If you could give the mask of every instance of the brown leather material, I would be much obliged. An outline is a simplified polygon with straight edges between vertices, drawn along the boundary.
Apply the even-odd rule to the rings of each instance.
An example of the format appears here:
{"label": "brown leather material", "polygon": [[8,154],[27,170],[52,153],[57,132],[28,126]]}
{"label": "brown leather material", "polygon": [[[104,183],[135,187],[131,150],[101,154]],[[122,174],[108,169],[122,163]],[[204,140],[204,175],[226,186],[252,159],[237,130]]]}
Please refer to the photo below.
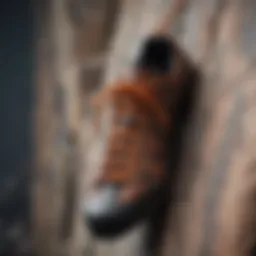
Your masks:
{"label": "brown leather material", "polygon": [[150,91],[146,86],[135,82],[130,84],[128,82],[121,83],[111,87],[100,94],[98,100],[104,109],[104,104],[107,96],[114,106],[114,118],[110,133],[107,142],[107,148],[102,167],[102,175],[100,178],[100,183],[115,182],[125,185],[134,184],[141,184],[151,182],[161,182],[166,171],[165,163],[166,159],[165,139],[170,130],[170,116],[165,106]]}
{"label": "brown leather material", "polygon": [[98,120],[100,115],[110,108],[112,113],[112,119],[108,128],[108,135],[104,143],[106,148],[104,153],[100,170],[101,175],[98,179],[99,184],[115,183],[127,186],[138,184],[144,184],[145,190],[156,184],[162,183],[167,175],[167,161],[169,156],[167,150],[168,139],[171,134],[177,105],[185,92],[191,78],[191,87],[193,82],[191,76],[194,72],[191,64],[180,51],[174,42],[170,41],[174,51],[172,54],[172,64],[169,71],[154,71],[141,68],[135,68],[133,76],[128,79],[117,80],[116,83],[107,85],[93,98],[92,103],[93,107],[97,110]]}

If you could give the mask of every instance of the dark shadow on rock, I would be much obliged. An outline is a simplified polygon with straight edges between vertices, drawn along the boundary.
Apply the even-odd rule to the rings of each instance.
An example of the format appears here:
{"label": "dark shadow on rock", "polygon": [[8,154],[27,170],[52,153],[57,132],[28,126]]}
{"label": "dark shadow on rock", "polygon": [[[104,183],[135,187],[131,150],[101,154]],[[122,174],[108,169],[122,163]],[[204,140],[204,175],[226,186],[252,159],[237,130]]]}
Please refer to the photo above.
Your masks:
{"label": "dark shadow on rock", "polygon": [[174,125],[174,130],[170,137],[168,142],[169,160],[169,170],[168,177],[161,193],[158,198],[158,206],[154,210],[153,214],[150,216],[148,230],[146,240],[146,255],[155,256],[160,254],[162,245],[162,241],[165,235],[167,225],[167,221],[170,213],[172,205],[174,205],[174,194],[177,189],[177,179],[181,170],[182,154],[184,147],[184,142],[186,138],[186,131],[194,116],[196,103],[198,102],[198,97],[200,93],[201,83],[201,74],[196,68],[188,77],[187,81],[184,87],[184,95],[178,104],[178,106],[173,123]]}

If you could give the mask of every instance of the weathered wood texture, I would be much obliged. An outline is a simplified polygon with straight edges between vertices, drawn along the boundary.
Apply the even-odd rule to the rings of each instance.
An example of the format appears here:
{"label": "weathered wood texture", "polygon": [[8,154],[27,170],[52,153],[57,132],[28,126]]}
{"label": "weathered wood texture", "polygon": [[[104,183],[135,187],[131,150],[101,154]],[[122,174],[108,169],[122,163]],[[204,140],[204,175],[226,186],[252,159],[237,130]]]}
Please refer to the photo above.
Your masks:
{"label": "weathered wood texture", "polygon": [[[37,65],[36,80],[35,137],[35,170],[32,194],[33,205],[32,210],[36,255],[84,255],[84,242],[87,238],[84,233],[84,224],[81,218],[79,208],[79,188],[80,170],[84,170],[80,165],[79,156],[80,146],[80,132],[82,117],[88,96],[95,88],[99,79],[103,66],[94,65],[95,54],[101,54],[105,49],[104,40],[107,40],[110,32],[111,15],[114,19],[113,12],[117,5],[117,1],[91,1],[92,10],[87,8],[82,1],[68,1],[64,0],[48,1],[39,0],[35,2],[37,22],[36,27],[37,45],[36,49],[37,55],[36,61]],[[79,18],[75,12],[75,17],[80,19],[78,24],[74,19],[73,11],[80,13]],[[68,7],[76,2],[77,11]],[[79,82],[82,76],[85,82],[81,87]],[[86,131],[81,134],[88,134]]]}
{"label": "weathered wood texture", "polygon": [[[170,211],[162,248],[162,255],[193,256],[216,255],[250,255],[250,250],[255,244],[255,224],[252,212],[255,189],[255,158],[254,153],[255,143],[255,109],[256,83],[254,60],[256,53],[256,48],[253,43],[256,35],[255,20],[256,5],[254,0],[192,0],[188,1],[172,0],[123,0],[114,36],[111,41],[105,73],[102,77],[102,65],[96,65],[89,69],[87,60],[97,56],[103,56],[108,47],[106,43],[108,39],[105,33],[113,25],[103,22],[114,18],[107,16],[116,8],[107,8],[107,1],[76,1],[72,2],[71,13],[66,12],[66,18],[56,18],[56,24],[62,20],[62,24],[54,26],[60,32],[57,46],[69,37],[73,40],[71,47],[59,49],[59,60],[54,69],[59,80],[65,85],[67,105],[65,126],[75,137],[75,151],[80,151],[78,173],[80,191],[76,191],[76,203],[74,207],[74,222],[71,234],[71,246],[68,252],[73,255],[134,255],[149,255],[145,247],[145,237],[148,231],[148,223],[143,223],[120,238],[112,241],[98,241],[87,232],[80,215],[79,208],[83,196],[96,173],[86,173],[86,169],[93,169],[88,166],[87,158],[92,157],[97,163],[97,152],[100,148],[95,148],[93,156],[86,154],[90,139],[90,111],[87,104],[88,97],[100,87],[122,75],[129,75],[135,57],[139,49],[141,41],[161,19],[166,12],[173,8],[174,22],[170,32],[185,51],[200,68],[203,76],[202,88],[195,115],[187,133],[182,167],[180,171],[179,183],[175,203]],[[60,144],[52,148],[53,138],[51,125],[57,122],[60,129],[63,124],[52,112],[53,106],[52,94],[53,79],[49,78],[50,71],[47,65],[42,68],[38,79],[40,91],[38,117],[38,138],[37,145],[40,145],[38,158],[40,174],[55,173],[55,182],[61,175],[61,170],[52,164],[53,148],[59,152],[57,163],[63,164],[64,154],[60,149]],[[60,181],[50,186],[50,180],[43,184],[41,177],[37,190],[37,221],[42,250],[40,255],[56,255],[56,246],[59,242],[59,230],[64,218],[60,218],[61,205],[53,207],[56,196],[64,205],[63,190]],[[82,12],[78,5],[86,2],[87,9],[93,12]],[[58,3],[63,5],[65,1],[57,0],[53,8],[57,8]],[[63,39],[63,28],[69,31]],[[70,157],[70,147],[66,147]],[[77,98],[81,100],[81,105],[77,102]],[[65,23],[68,16],[71,20]]]}
{"label": "weathered wood texture", "polygon": [[[254,221],[249,217],[253,208],[250,193],[254,194],[253,190],[252,177],[254,134],[253,130],[254,124],[253,118],[254,112],[253,99],[255,95],[254,59],[255,55],[255,50],[251,42],[256,32],[252,24],[256,7],[254,1],[190,1],[184,2],[184,8],[177,8],[178,13],[174,20],[173,28],[169,30],[183,48],[201,69],[203,77],[201,96],[194,119],[188,132],[186,147],[184,154],[184,164],[180,174],[176,203],[171,212],[164,244],[162,250],[164,255],[249,255],[250,248],[255,242],[255,237],[248,225]],[[111,81],[120,75],[128,75],[133,60],[142,39],[162,17],[166,10],[172,5],[179,5],[180,1],[149,1],[123,1],[121,13],[117,31],[112,46],[105,81]],[[142,225],[120,239],[103,244],[96,241],[95,249],[95,255],[141,255],[145,252],[144,241],[147,225]]]}
{"label": "weathered wood texture", "polygon": [[[35,250],[38,255],[55,255],[56,233],[56,229],[54,225],[54,208],[49,209],[45,206],[54,204],[54,194],[52,187],[55,180],[55,168],[51,165],[53,153],[53,138],[54,124],[52,92],[52,88],[54,84],[51,61],[52,45],[50,33],[51,18],[51,10],[52,10],[50,1],[38,1],[34,12],[37,18],[36,37],[37,35],[36,56],[37,67],[36,72],[36,92],[35,99],[36,103],[35,110],[35,170],[32,188],[32,217],[35,245]],[[49,188],[46,190],[46,186]]]}
{"label": "weathered wood texture", "polygon": [[[250,99],[255,98],[255,49],[251,45],[251,40],[256,34],[256,30],[251,24],[256,8],[255,2],[251,1],[190,1],[184,14],[183,31],[179,37],[179,41],[193,58],[200,66],[204,77],[202,88],[202,101],[198,109],[198,116],[195,120],[194,131],[189,132],[188,152],[184,159],[183,176],[180,177],[180,184],[175,213],[167,229],[169,234],[165,237],[164,255],[251,255],[256,242],[255,237],[255,206],[253,200],[256,190],[254,178],[255,158],[253,146],[255,142],[254,120],[255,112],[255,106]],[[191,181],[187,178],[192,174]],[[198,152],[193,157],[192,152]]]}

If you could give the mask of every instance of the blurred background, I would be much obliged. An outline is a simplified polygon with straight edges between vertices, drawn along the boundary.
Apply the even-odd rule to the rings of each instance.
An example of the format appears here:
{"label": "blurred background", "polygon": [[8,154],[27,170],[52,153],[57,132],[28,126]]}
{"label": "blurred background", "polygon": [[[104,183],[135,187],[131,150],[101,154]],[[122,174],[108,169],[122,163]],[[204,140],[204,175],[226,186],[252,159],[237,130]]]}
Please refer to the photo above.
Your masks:
{"label": "blurred background", "polygon": [[[218,255],[246,256],[255,243],[255,231],[248,227],[254,223],[253,196],[256,188],[249,181],[255,158],[255,111],[256,87],[255,66],[256,4],[255,0],[203,0],[33,0],[2,0],[0,10],[2,36],[0,40],[1,116],[0,134],[1,139],[0,208],[0,255],[78,256],[83,255],[114,256],[131,255],[136,256],[149,255],[145,241],[149,232],[148,223],[143,223],[118,239],[111,241],[99,241],[90,235],[79,210],[83,197],[95,174],[85,170],[90,170],[86,157],[91,132],[89,98],[103,86],[121,76],[130,74],[142,40],[162,18],[170,10],[174,19],[169,32],[202,73],[202,87],[196,110],[187,133],[179,179],[177,183],[176,203],[173,211],[168,214],[163,240],[159,247],[164,255],[199,256],[201,249],[204,253],[216,245],[211,242],[213,230],[215,231]],[[222,212],[222,218],[216,230],[213,209]],[[242,202],[235,198],[241,195],[248,200]],[[220,209],[216,203],[221,198],[224,202]],[[225,190],[220,189],[219,184],[226,184]]]}
{"label": "blurred background", "polygon": [[1,139],[1,157],[0,198],[0,255],[12,255],[18,246],[23,251],[21,243],[26,246],[29,231],[30,207],[29,185],[30,181],[32,158],[32,138],[33,130],[31,121],[33,113],[34,99],[33,95],[35,88],[33,83],[34,65],[34,48],[35,44],[34,35],[34,19],[33,6],[30,1],[3,1],[0,8],[1,24],[1,29],[2,33],[0,47],[1,85],[2,91],[0,95],[0,99],[1,123],[0,133]]}

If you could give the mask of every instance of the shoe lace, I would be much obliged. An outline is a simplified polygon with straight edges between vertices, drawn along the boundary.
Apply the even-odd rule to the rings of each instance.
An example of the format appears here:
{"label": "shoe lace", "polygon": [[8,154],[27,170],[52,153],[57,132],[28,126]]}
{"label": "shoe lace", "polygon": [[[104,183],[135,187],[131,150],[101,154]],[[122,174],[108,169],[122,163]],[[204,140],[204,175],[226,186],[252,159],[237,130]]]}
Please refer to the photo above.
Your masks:
{"label": "shoe lace", "polygon": [[137,116],[131,114],[122,116],[115,122],[112,128],[109,139],[107,141],[107,150],[103,162],[102,168],[103,172],[99,181],[104,183],[108,182],[120,184],[124,184],[138,182],[142,183],[156,181],[164,174],[166,152],[165,147],[166,143],[165,139],[170,127],[170,117],[162,102],[156,98],[154,94],[150,92],[146,86],[139,84],[132,84],[120,83],[116,86],[114,86],[106,91],[111,95],[128,95],[132,98],[132,102],[138,109],[142,111],[143,119],[153,121],[144,123],[139,121]]}

